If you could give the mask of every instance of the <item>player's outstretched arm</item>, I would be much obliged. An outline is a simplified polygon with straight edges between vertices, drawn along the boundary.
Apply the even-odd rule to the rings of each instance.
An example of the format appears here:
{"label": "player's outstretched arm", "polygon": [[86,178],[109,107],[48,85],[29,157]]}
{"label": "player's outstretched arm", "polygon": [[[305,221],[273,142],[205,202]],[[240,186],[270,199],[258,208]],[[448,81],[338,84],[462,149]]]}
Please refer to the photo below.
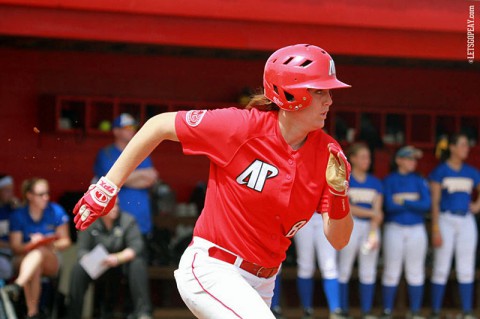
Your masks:
{"label": "player's outstretched arm", "polygon": [[77,229],[84,230],[98,218],[108,213],[114,206],[119,189],[125,182],[127,178],[144,159],[164,140],[178,141],[175,128],[175,121],[176,113],[163,113],[148,120],[132,139],[109,171],[106,176],[100,178],[96,185],[92,185],[76,205],[73,211],[75,215],[74,222]]}
{"label": "player's outstretched arm", "polygon": [[149,119],[135,135],[129,143],[115,163],[109,171],[106,176],[109,180],[119,187],[123,185],[127,178],[144,159],[164,140],[178,141],[175,128],[175,120],[176,112],[164,113]]}

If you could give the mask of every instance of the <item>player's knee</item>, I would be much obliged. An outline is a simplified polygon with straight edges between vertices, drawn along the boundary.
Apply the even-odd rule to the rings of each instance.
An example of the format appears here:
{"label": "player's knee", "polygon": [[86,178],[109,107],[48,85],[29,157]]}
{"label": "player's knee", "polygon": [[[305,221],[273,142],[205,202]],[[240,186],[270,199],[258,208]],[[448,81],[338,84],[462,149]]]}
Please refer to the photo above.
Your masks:
{"label": "player's knee", "polygon": [[313,277],[314,275],[314,269],[298,269],[297,277],[298,276],[300,278],[308,279]]}
{"label": "player's knee", "polygon": [[448,272],[439,270],[434,270],[431,281],[436,284],[444,284],[447,282],[448,276]]}
{"label": "player's knee", "polygon": [[326,279],[337,279],[338,277],[338,271],[335,269],[327,269],[323,271],[322,272],[322,277]]}
{"label": "player's knee", "polygon": [[359,278],[360,282],[364,283],[365,284],[370,284],[375,283],[376,279],[376,275],[374,272],[371,272],[367,273],[361,273],[359,274]]}
{"label": "player's knee", "polygon": [[399,282],[399,276],[390,275],[386,274],[385,276],[385,273],[382,279],[382,284],[386,286],[397,286]]}
{"label": "player's knee", "polygon": [[419,275],[412,275],[406,276],[406,280],[409,285],[414,286],[419,286],[424,284],[425,276],[423,275],[417,274]]}
{"label": "player's knee", "polygon": [[459,283],[472,283],[474,280],[474,272],[472,271],[460,271],[462,272],[457,272],[457,279]]}
{"label": "player's knee", "polygon": [[302,263],[299,262],[297,265],[298,266],[297,270],[298,272],[297,273],[298,277],[303,278],[312,278],[314,274],[315,270],[314,264],[310,265],[309,263],[309,265]]}

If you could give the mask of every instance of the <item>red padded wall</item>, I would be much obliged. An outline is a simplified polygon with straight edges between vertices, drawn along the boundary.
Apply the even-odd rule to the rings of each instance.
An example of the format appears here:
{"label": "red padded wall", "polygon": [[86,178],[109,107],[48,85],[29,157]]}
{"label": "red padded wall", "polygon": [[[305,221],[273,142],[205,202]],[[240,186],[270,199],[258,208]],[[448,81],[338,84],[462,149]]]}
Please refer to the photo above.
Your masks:
{"label": "red padded wall", "polygon": [[[39,108],[38,98],[44,94],[58,94],[112,96],[199,101],[235,102],[240,91],[245,86],[260,87],[264,61],[163,56],[154,56],[85,52],[16,50],[2,48],[0,52],[0,131],[0,171],[12,174],[18,183],[24,178],[36,175],[47,177],[51,181],[54,200],[65,191],[85,191],[92,174],[92,166],[97,149],[111,142],[110,137],[56,134],[43,131],[39,123],[43,112]],[[354,86],[350,89],[335,92],[334,99],[337,105],[360,107],[365,106],[381,109],[392,107],[410,108],[475,110],[480,99],[475,83],[479,83],[480,75],[472,71],[455,69],[392,67],[384,66],[346,65],[337,63],[338,77]],[[154,162],[162,178],[174,187],[180,200],[186,200],[197,181],[206,179],[208,171],[208,160],[202,157],[182,156],[180,145],[171,142],[161,145],[153,154]],[[381,166],[378,172],[385,172],[383,161],[377,161]],[[39,135],[32,131],[36,126],[40,129]]]}

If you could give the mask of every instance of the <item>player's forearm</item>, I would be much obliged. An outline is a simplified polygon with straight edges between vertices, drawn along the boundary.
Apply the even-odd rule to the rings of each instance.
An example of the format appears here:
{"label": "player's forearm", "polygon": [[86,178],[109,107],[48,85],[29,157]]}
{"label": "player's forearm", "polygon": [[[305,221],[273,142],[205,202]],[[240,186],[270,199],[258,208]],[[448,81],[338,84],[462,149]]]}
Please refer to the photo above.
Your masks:
{"label": "player's forearm", "polygon": [[351,234],[353,227],[353,220],[351,214],[347,214],[344,218],[340,219],[332,219],[326,214],[322,214],[324,221],[324,232],[327,238],[330,243],[335,249],[339,250],[345,247],[348,243],[350,239]]}
{"label": "player's forearm", "polygon": [[120,187],[124,184],[127,178],[144,159],[165,139],[176,141],[178,141],[175,130],[175,117],[176,113],[164,113],[154,117],[147,121],[143,127],[136,134],[129,143],[118,159],[107,174],[106,177],[116,185]]}
{"label": "player's forearm", "polygon": [[126,180],[123,186],[127,186],[131,188],[139,189],[143,189],[151,187],[154,183],[157,175],[154,169],[150,168],[146,168],[148,169],[138,169],[133,171]]}
{"label": "player's forearm", "polygon": [[422,214],[429,210],[431,207],[431,201],[429,197],[428,198],[424,198],[420,200],[416,201],[410,201],[406,200],[404,201],[404,205],[408,208],[409,208],[418,212],[421,212]]}
{"label": "player's forearm", "polygon": [[438,225],[440,213],[439,205],[435,203],[432,203],[431,214],[432,225]]}
{"label": "player's forearm", "polygon": [[61,238],[57,240],[53,243],[55,249],[59,250],[63,250],[66,249],[71,246],[71,242],[70,238]]}
{"label": "player's forearm", "polygon": [[128,262],[134,259],[136,255],[135,251],[131,248],[125,248],[125,249],[117,253],[116,256],[118,260],[119,264],[127,263]]}

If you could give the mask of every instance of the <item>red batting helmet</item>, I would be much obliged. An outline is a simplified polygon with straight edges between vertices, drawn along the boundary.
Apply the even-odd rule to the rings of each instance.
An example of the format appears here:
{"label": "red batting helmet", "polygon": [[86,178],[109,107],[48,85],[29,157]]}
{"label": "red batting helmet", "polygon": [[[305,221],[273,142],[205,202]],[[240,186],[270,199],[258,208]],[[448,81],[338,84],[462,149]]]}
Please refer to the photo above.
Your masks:
{"label": "red batting helmet", "polygon": [[336,75],[334,62],[330,55],[324,50],[314,45],[302,44],[298,44],[279,49],[270,56],[266,63],[264,71],[264,95],[271,101],[277,105],[282,109],[289,111],[299,110],[310,105],[312,97],[306,89],[331,89],[349,87],[351,86],[336,79]]}

